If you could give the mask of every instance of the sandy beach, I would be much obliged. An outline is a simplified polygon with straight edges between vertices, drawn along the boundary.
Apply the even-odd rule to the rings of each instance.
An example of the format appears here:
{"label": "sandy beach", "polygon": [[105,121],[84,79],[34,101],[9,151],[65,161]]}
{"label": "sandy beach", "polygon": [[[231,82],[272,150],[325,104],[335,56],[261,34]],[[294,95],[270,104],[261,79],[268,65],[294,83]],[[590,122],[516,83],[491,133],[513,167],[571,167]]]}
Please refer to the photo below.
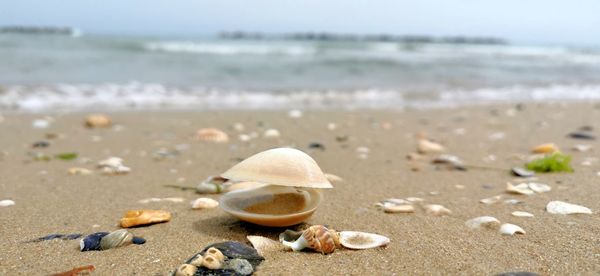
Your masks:
{"label": "sandy beach", "polygon": [[[256,275],[488,275],[512,271],[527,271],[545,275],[598,275],[600,271],[600,162],[597,157],[600,146],[598,140],[578,140],[565,136],[583,126],[592,126],[594,135],[600,135],[600,107],[595,104],[530,104],[519,105],[483,106],[422,110],[386,111],[367,110],[351,111],[305,111],[301,118],[291,118],[286,111],[254,112],[233,111],[213,112],[171,111],[107,113],[115,123],[109,129],[88,129],[82,124],[87,113],[51,114],[4,114],[0,126],[0,200],[11,199],[16,205],[0,208],[0,275],[44,275],[66,271],[78,266],[95,265],[94,275],[168,275],[189,258],[211,243],[226,241],[247,242],[246,235],[260,235],[274,239],[287,228],[267,228],[241,222],[220,209],[192,210],[189,202],[203,196],[219,199],[220,195],[204,195],[167,186],[178,185],[193,188],[208,176],[220,174],[244,158],[269,148],[291,146],[306,152],[316,160],[323,171],[342,177],[344,182],[333,182],[334,188],[325,192],[325,200],[306,224],[323,224],[337,230],[353,230],[381,234],[392,239],[388,247],[359,251],[340,249],[328,255],[311,252],[271,252],[257,269]],[[103,251],[79,252],[79,240],[54,240],[31,243],[27,241],[50,234],[90,233],[119,230],[118,222],[125,212],[137,209],[169,210],[173,216],[170,222],[130,229],[132,233],[148,240],[144,245],[131,245]],[[529,196],[506,194],[506,181],[515,181],[509,168],[523,165],[533,146],[553,142],[565,153],[572,155],[573,173],[538,174],[536,182],[551,185],[552,191]],[[433,156],[426,156],[416,172],[405,156],[416,150],[416,136],[420,132],[444,145],[448,153],[458,156],[467,164],[489,167],[485,169],[470,168],[466,171],[438,170],[427,161]],[[388,214],[373,206],[386,198],[420,197],[428,204],[440,204],[453,211],[449,216],[428,216],[420,207],[410,214]],[[503,236],[496,230],[471,230],[464,222],[477,216],[493,216],[501,221],[518,225],[526,231],[525,235]],[[545,212],[546,204],[554,199],[589,207],[594,214],[556,215]],[[98,161],[113,156],[121,157],[132,172],[124,175],[104,175],[94,166]],[[218,127],[230,135],[230,142],[222,144],[194,140],[196,129]],[[79,156],[73,160],[33,161],[30,152],[41,152],[50,155],[75,151]],[[520,204],[483,204],[478,201],[495,195],[522,200]],[[151,197],[182,197],[184,202],[138,202]],[[95,171],[90,175],[68,175],[67,169],[81,167]],[[262,138],[262,132],[270,128],[279,129],[281,137],[273,139]],[[32,127],[32,120],[46,118],[51,124],[43,129]],[[576,144],[592,145],[592,150],[584,152],[570,150]],[[249,141],[240,141],[237,136],[254,132],[260,136]],[[517,210],[532,213],[534,217],[515,217],[510,213]],[[46,148],[32,148],[32,144],[43,139],[51,144]],[[358,147],[369,148],[366,158],[359,158]],[[242,123],[245,129],[239,132],[231,126]],[[321,143],[325,148],[309,148],[310,143]],[[155,157],[158,150],[171,153],[159,158]],[[46,134],[56,134],[57,138],[47,139]],[[336,129],[327,128],[329,123],[335,123]]]}

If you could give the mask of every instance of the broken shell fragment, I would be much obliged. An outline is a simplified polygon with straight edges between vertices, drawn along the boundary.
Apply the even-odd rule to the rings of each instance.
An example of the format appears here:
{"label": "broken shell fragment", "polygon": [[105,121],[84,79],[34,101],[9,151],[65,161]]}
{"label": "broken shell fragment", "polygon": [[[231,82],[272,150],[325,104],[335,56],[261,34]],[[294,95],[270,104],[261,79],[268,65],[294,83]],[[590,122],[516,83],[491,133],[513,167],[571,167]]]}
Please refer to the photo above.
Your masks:
{"label": "broken shell fragment", "polygon": [[72,167],[74,168],[68,168],[68,173],[71,175],[89,175],[93,173],[92,171],[85,168]]}
{"label": "broken shell fragment", "polygon": [[490,205],[498,202],[502,199],[502,195],[498,195],[487,198],[482,199],[478,202],[483,203],[487,205]]}
{"label": "broken shell fragment", "polygon": [[132,210],[128,211],[120,221],[120,227],[127,228],[136,226],[146,225],[170,221],[171,215],[169,212],[160,210]]}
{"label": "broken shell fragment", "polygon": [[0,200],[0,207],[6,207],[10,206],[15,205],[15,201],[6,199],[7,200]]}
{"label": "broken shell fragment", "polygon": [[445,149],[441,144],[439,144],[431,141],[427,139],[419,139],[417,143],[417,150],[418,152],[423,154],[432,153],[440,153],[446,150]]}
{"label": "broken shell fragment", "polygon": [[589,208],[579,205],[569,203],[561,201],[552,201],[547,204],[546,209],[549,213],[554,214],[560,214],[564,215],[573,214],[592,214],[592,212]]}
{"label": "broken shell fragment", "polygon": [[331,253],[335,251],[336,247],[339,243],[339,236],[335,231],[327,229],[324,225],[314,225],[303,231],[301,236],[297,240],[293,242],[287,241],[281,241],[286,248],[290,248],[294,251],[300,251],[306,248],[309,248],[320,253],[325,254]]}
{"label": "broken shell fragment", "polygon": [[228,180],[228,179],[218,176],[209,176],[209,177],[198,185],[196,189],[198,193],[205,194],[213,194],[220,193],[224,190],[223,186]]}
{"label": "broken shell fragment", "polygon": [[199,269],[195,266],[190,264],[182,264],[176,271],[174,275],[177,276],[193,276],[196,272]]}
{"label": "broken shell fragment", "polygon": [[324,174],[328,181],[331,182],[342,182],[343,180],[342,178],[338,176],[333,174],[326,173]]}
{"label": "broken shell fragment", "polygon": [[284,248],[282,244],[281,243],[271,239],[265,237],[259,236],[254,236],[250,235],[246,237],[261,256],[264,256],[266,253],[270,252],[279,251],[283,249]]}
{"label": "broken shell fragment", "polygon": [[504,235],[514,235],[515,233],[518,234],[523,234],[527,233],[520,227],[516,225],[508,223],[503,223],[505,224],[502,224],[499,230],[500,233]]}
{"label": "broken shell fragment", "polygon": [[519,167],[514,167],[511,169],[512,173],[516,176],[523,177],[531,177],[535,176],[535,172]]}
{"label": "broken shell fragment", "polygon": [[516,185],[511,184],[513,183],[507,182],[506,188],[506,192],[515,194],[532,195],[536,193],[528,187],[527,183],[523,183]]}
{"label": "broken shell fragment", "polygon": [[209,209],[216,208],[219,204],[219,202],[213,199],[209,198],[198,198],[192,202],[192,209]]}
{"label": "broken shell fragment", "polygon": [[535,153],[542,154],[551,153],[555,152],[559,150],[557,146],[555,144],[551,143],[544,143],[546,144],[541,144],[532,148],[532,152]]}
{"label": "broken shell fragment", "polygon": [[105,250],[131,244],[133,239],[133,235],[128,231],[124,229],[120,229],[110,233],[107,235],[101,238],[100,243],[100,249]]}
{"label": "broken shell fragment", "polygon": [[583,144],[579,144],[575,145],[571,148],[575,151],[582,152],[586,152],[592,149],[592,147],[591,145]]}
{"label": "broken shell fragment", "polygon": [[530,213],[522,211],[515,211],[511,213],[513,216],[520,217],[534,217],[534,215]]}
{"label": "broken shell fragment", "polygon": [[438,167],[440,167],[451,170],[461,170],[463,171],[467,169],[466,167],[460,158],[456,156],[447,154],[443,154],[438,156],[431,161],[434,164],[438,165]]}
{"label": "broken shell fragment", "polygon": [[414,209],[413,205],[407,204],[396,205],[394,204],[384,203],[382,207],[383,211],[387,213],[413,213],[415,209]]}
{"label": "broken shell fragment", "polygon": [[111,119],[107,116],[102,114],[95,114],[87,116],[85,122],[85,126],[89,128],[94,128],[109,127],[112,123]]}
{"label": "broken shell fragment", "polygon": [[441,205],[435,204],[428,204],[423,207],[426,213],[426,214],[434,216],[441,216],[448,215],[452,213],[451,210],[448,209]]}
{"label": "broken shell fragment", "polygon": [[477,217],[469,220],[465,223],[469,228],[474,229],[478,229],[483,227],[488,228],[496,228],[500,225],[500,221],[494,217],[488,216],[480,216],[482,217]]}
{"label": "broken shell fragment", "polygon": [[201,128],[203,129],[199,129],[196,133],[196,137],[198,140],[217,143],[225,143],[229,141],[229,139],[228,135],[224,132],[218,129],[214,128]]}
{"label": "broken shell fragment", "polygon": [[280,136],[280,132],[276,129],[268,129],[263,133],[263,137],[266,138],[279,138]]}
{"label": "broken shell fragment", "polygon": [[528,183],[528,187],[533,191],[537,193],[542,193],[551,191],[551,187],[548,185],[539,183],[535,183],[531,182],[532,183]]}
{"label": "broken shell fragment", "polygon": [[118,157],[110,157],[110,158],[103,160],[98,163],[97,167],[101,169],[104,174],[125,174],[130,172],[131,170],[130,168],[123,165],[123,159],[122,159]]}
{"label": "broken shell fragment", "polygon": [[366,249],[375,248],[388,245],[390,243],[390,239],[384,236],[376,234],[362,232],[352,231],[341,231],[339,234],[339,238],[340,244],[346,248],[353,249]]}

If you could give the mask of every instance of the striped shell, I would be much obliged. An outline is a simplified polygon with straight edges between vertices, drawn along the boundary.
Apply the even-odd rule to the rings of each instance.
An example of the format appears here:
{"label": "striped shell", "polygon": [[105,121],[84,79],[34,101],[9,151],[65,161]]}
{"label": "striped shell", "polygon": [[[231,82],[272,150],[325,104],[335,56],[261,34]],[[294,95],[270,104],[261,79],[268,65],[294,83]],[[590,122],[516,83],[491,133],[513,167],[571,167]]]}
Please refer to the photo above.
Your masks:
{"label": "striped shell", "polygon": [[326,254],[334,252],[336,248],[339,244],[339,237],[335,231],[327,229],[324,225],[314,225],[305,230],[302,235],[307,242],[309,247],[314,250],[321,253]]}

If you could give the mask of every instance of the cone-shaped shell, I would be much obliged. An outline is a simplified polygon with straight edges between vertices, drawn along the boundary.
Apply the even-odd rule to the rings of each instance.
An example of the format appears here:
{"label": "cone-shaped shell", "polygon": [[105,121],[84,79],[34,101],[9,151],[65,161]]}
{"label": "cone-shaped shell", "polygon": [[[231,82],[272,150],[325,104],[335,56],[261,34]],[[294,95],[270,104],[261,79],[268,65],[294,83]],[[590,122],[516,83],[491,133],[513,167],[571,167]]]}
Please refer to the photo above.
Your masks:
{"label": "cone-shaped shell", "polygon": [[332,188],[332,186],[315,161],[307,154],[299,150],[291,148],[275,148],[255,154],[234,166],[220,176],[235,181],[251,181],[274,185],[297,187],[318,188]]}

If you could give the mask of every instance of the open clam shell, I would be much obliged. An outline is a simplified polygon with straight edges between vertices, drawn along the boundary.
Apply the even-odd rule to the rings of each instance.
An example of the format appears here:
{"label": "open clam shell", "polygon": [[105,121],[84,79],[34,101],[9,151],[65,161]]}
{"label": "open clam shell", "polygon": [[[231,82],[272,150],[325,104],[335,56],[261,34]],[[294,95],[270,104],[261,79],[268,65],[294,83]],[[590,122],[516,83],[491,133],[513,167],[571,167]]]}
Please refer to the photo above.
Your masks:
{"label": "open clam shell", "polygon": [[315,160],[305,153],[299,150],[291,148],[275,148],[258,153],[244,160],[231,168],[220,176],[235,181],[251,181],[274,185],[295,187],[318,188],[331,188],[333,187],[317,164]]}
{"label": "open clam shell", "polygon": [[322,196],[318,189],[289,187],[284,186],[264,185],[257,188],[244,189],[227,193],[220,198],[220,207],[226,212],[244,221],[264,226],[279,227],[294,225],[299,223],[310,217],[314,212],[322,199]]}

